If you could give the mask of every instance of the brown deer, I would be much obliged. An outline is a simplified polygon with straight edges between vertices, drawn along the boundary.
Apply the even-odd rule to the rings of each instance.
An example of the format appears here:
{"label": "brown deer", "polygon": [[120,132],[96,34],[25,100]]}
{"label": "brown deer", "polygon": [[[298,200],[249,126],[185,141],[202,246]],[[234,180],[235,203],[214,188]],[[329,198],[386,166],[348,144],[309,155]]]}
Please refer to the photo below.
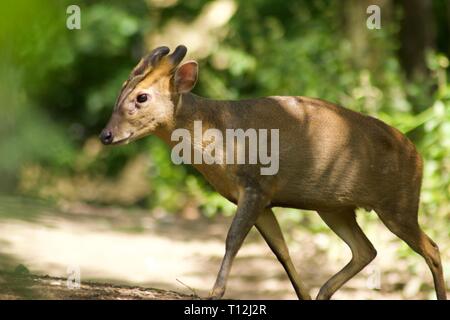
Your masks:
{"label": "brown deer", "polygon": [[[110,120],[100,136],[101,141],[108,145],[124,144],[154,133],[173,148],[172,132],[180,128],[193,132],[194,121],[202,121],[203,129],[214,128],[224,133],[227,129],[279,129],[278,172],[272,175],[262,175],[260,171],[261,164],[198,163],[194,165],[219,193],[237,205],[237,211],[227,235],[225,254],[210,297],[218,299],[223,296],[233,260],[251,228],[255,225],[285,270],[299,299],[311,299],[291,260],[287,247],[272,207],[286,207],[317,211],[326,224],[348,245],[352,253],[352,260],[321,287],[316,299],[328,299],[345,283],[359,272],[375,258],[376,251],[357,223],[355,213],[356,207],[375,211],[387,228],[408,244],[412,249],[423,257],[431,270],[438,299],[446,299],[446,290],[438,247],[421,229],[418,223],[418,208],[423,166],[421,157],[412,142],[397,130],[376,119],[322,100],[298,96],[277,96],[237,101],[210,100],[190,93],[198,80],[198,64],[193,60],[179,65],[188,50],[180,44],[170,56],[168,47],[157,47],[134,68],[128,80],[124,83]],[[209,143],[204,140],[191,148],[204,149]]]}

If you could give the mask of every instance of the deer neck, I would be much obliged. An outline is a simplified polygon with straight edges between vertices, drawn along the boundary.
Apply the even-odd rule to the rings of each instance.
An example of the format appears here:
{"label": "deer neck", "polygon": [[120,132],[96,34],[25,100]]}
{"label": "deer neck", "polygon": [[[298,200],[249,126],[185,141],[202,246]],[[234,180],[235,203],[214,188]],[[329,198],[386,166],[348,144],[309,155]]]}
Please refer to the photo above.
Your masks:
{"label": "deer neck", "polygon": [[191,93],[185,93],[180,95],[175,99],[173,117],[169,123],[154,134],[160,138],[169,145],[172,146],[178,143],[171,140],[172,133],[178,129],[185,129],[189,131],[192,136],[194,133],[194,123],[200,121],[204,131],[209,128],[216,128],[220,130],[225,127],[223,117],[226,112],[228,102],[224,102],[201,97]]}

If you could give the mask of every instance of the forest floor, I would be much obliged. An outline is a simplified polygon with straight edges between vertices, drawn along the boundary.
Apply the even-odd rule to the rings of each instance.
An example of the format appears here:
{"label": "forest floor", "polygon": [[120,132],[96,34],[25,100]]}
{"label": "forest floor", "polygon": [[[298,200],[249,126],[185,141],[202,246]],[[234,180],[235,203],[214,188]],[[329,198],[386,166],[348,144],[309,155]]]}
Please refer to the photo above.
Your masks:
{"label": "forest floor", "polygon": [[[52,207],[24,199],[1,198],[0,206],[0,299],[185,299],[206,298],[214,282],[224,250],[224,242],[231,217],[219,216],[211,220],[201,216],[191,219],[156,211],[150,215],[146,210],[91,206],[83,203],[72,203]],[[374,222],[364,228],[378,250],[378,256],[372,263],[336,293],[334,299],[435,299],[430,273],[423,259],[413,253],[380,224]],[[231,273],[225,298],[234,299],[296,299],[295,294],[281,266],[256,231],[252,230],[237,257]],[[334,235],[328,232],[312,232],[282,220],[294,263],[314,297],[323,283],[349,261],[350,255],[347,247]],[[448,253],[444,247],[444,261],[448,272]],[[73,285],[79,277],[79,287]]]}
{"label": "forest floor", "polygon": [[152,288],[145,288],[136,286],[116,285],[108,283],[92,282],[88,281],[80,283],[80,287],[75,287],[68,285],[66,278],[43,276],[17,272],[0,272],[0,300],[36,299],[53,300],[176,300],[181,299],[186,300],[199,299],[199,296],[182,294],[174,291],[164,290]]}

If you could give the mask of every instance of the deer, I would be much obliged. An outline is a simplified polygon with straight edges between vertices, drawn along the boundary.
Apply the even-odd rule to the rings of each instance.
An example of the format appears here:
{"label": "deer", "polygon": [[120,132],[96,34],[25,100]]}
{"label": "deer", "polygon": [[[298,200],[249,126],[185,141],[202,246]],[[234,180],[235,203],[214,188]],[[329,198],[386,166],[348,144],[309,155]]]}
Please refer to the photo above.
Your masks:
{"label": "deer", "polygon": [[[437,298],[446,300],[446,288],[438,245],[419,227],[418,212],[423,166],[423,161],[414,144],[398,130],[375,118],[320,99],[301,96],[273,96],[235,101],[231,100],[214,100],[198,96],[191,92],[198,80],[198,63],[192,59],[181,64],[187,52],[185,45],[179,45],[173,52],[166,46],[157,47],[141,59],[122,86],[109,121],[99,137],[103,145],[123,145],[149,135],[155,135],[171,147],[176,144],[171,135],[179,128],[193,132],[194,121],[202,121],[203,129],[214,128],[222,132],[228,129],[279,129],[278,171],[271,175],[262,175],[260,171],[261,164],[194,163],[193,165],[218,193],[238,206],[226,236],[225,251],[215,283],[209,295],[210,299],[222,299],[233,262],[249,231],[255,226],[284,269],[298,298],[302,300],[312,299],[293,263],[273,208],[282,207],[315,211],[330,229],[347,244],[352,254],[351,260],[322,286],[316,296],[317,300],[330,299],[333,294],[371,262],[377,256],[377,251],[357,223],[355,209],[374,211],[389,230],[409,245],[411,249],[423,257],[432,274]],[[203,149],[209,142],[192,143],[192,148]]]}

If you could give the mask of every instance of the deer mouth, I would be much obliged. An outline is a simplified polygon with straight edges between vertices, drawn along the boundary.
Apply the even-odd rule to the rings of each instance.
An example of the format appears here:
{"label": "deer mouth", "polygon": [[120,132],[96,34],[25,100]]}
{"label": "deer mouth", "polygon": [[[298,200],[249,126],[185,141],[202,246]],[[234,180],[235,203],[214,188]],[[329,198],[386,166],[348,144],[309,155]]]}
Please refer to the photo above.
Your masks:
{"label": "deer mouth", "polygon": [[127,144],[132,136],[134,135],[134,133],[130,133],[128,136],[122,139],[112,142],[111,145]]}

